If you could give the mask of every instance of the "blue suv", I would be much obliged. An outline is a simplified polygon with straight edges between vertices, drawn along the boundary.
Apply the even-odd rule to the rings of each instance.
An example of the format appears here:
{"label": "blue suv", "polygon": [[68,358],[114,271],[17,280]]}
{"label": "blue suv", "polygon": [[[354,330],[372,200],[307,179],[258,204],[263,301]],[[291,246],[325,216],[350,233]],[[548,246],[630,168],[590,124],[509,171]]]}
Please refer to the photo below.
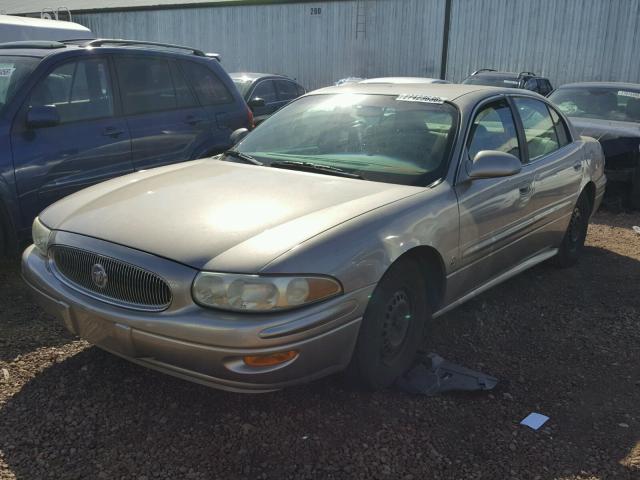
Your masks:
{"label": "blue suv", "polygon": [[49,204],[78,190],[108,179],[138,170],[214,155],[231,147],[230,136],[235,129],[252,127],[254,116],[215,56],[190,48],[145,42],[100,39],[70,42],[17,42],[0,45],[0,200],[0,253],[13,253],[30,235],[30,226],[35,216]]}

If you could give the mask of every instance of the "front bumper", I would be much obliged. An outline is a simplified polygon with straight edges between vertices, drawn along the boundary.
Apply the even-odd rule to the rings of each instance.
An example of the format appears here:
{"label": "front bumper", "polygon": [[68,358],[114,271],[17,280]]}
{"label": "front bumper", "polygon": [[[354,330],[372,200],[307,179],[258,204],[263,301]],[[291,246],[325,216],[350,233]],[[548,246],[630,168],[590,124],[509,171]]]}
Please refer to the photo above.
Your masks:
{"label": "front bumper", "polygon": [[[61,320],[68,330],[98,347],[138,364],[195,382],[221,389],[242,392],[265,392],[312,380],[346,368],[349,362],[356,342],[362,316],[374,285],[303,309],[269,314],[237,314],[205,309],[193,304],[186,296],[197,271],[173,262],[95,239],[56,231],[56,241],[126,260],[154,271],[162,270],[175,292],[173,304],[164,312],[140,312],[109,304],[87,295],[60,281],[53,273],[48,260],[37,253],[31,245],[22,256],[23,278],[44,310]],[[241,358],[290,350],[299,351],[298,357],[279,365],[255,368],[245,365]]]}

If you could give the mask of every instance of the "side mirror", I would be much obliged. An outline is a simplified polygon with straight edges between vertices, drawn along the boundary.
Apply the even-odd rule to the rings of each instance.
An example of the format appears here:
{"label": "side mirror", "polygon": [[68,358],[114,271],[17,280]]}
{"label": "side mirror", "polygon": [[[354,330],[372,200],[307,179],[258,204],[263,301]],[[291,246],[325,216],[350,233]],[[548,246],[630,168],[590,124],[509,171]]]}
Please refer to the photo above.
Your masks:
{"label": "side mirror", "polygon": [[54,126],[60,124],[60,117],[56,107],[52,105],[31,107],[27,113],[26,122],[28,128],[34,129]]}
{"label": "side mirror", "polygon": [[232,132],[230,136],[230,140],[232,145],[235,145],[241,141],[249,132],[250,131],[246,128],[239,128]]}
{"label": "side mirror", "polygon": [[253,97],[255,98],[250,99],[248,103],[248,106],[252,108],[265,106],[265,101],[263,98],[257,97]]}
{"label": "side mirror", "polygon": [[489,150],[485,150],[477,153],[470,165],[467,168],[468,176],[472,179],[494,178],[511,176],[520,172],[522,167],[521,161],[513,155],[505,152]]}

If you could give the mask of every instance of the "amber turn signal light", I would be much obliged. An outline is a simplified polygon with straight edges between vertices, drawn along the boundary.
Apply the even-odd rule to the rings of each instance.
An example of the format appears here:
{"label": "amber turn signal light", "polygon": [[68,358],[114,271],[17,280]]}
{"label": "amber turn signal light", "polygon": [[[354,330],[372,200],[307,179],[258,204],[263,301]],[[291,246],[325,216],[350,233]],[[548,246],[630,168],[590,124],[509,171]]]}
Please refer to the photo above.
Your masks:
{"label": "amber turn signal light", "polygon": [[254,356],[244,356],[243,360],[246,365],[252,367],[258,367],[273,366],[281,364],[291,360],[298,356],[298,351],[292,350],[291,351],[281,352],[266,355]]}

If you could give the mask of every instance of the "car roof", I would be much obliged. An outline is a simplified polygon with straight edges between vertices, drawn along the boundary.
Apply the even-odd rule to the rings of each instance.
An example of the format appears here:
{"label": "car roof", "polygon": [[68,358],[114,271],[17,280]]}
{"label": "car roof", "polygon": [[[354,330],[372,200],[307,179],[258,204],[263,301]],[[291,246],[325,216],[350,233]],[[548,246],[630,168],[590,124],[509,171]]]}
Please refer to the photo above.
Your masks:
{"label": "car roof", "polygon": [[636,89],[640,90],[640,84],[633,83],[617,82],[577,82],[561,85],[558,89],[567,87],[574,88],[587,88],[591,87],[610,88],[628,88]]}
{"label": "car roof", "polygon": [[[189,47],[175,45],[129,40],[99,39],[89,38],[91,39],[73,39],[62,41],[21,41],[4,43],[0,43],[0,55],[15,56],[27,56],[43,58],[52,55],[73,51],[84,51],[91,49],[120,50],[133,51],[149,53],[149,52],[169,54],[175,54],[198,58],[214,58],[213,54],[205,54]],[[97,44],[89,45],[90,41]]]}
{"label": "car roof", "polygon": [[450,101],[454,101],[463,96],[473,94],[487,97],[500,94],[519,95],[529,95],[540,98],[544,98],[534,92],[523,90],[517,90],[517,93],[513,88],[503,87],[497,87],[468,84],[449,84],[417,83],[413,84],[407,83],[402,84],[382,83],[354,83],[338,86],[332,86],[313,91],[306,95],[327,94],[340,94],[349,93],[360,94],[395,95],[419,95],[437,97]]}
{"label": "car roof", "polygon": [[409,83],[407,84],[422,83],[450,83],[448,81],[436,78],[422,77],[379,77],[377,78],[372,78],[363,80],[359,83],[389,83],[402,84]]}
{"label": "car roof", "polygon": [[265,73],[251,72],[233,72],[228,75],[233,79],[244,78],[254,81],[263,78],[280,78],[293,81],[294,80],[284,75],[276,74]]}

